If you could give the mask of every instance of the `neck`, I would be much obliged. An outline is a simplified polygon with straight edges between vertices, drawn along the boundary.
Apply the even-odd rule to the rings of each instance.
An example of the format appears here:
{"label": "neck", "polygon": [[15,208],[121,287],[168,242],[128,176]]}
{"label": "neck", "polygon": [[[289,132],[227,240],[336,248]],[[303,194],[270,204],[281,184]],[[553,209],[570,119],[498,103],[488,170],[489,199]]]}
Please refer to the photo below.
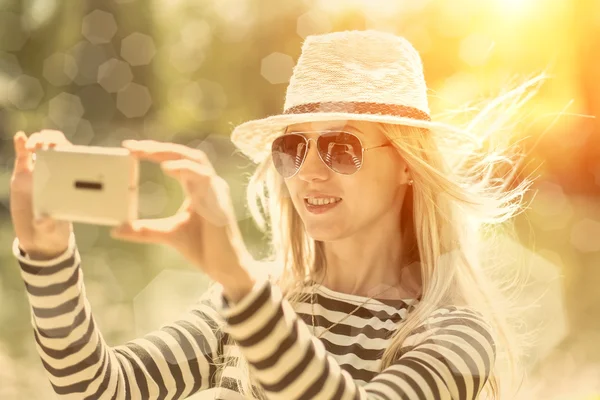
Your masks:
{"label": "neck", "polygon": [[338,241],[324,243],[326,262],[326,269],[318,273],[315,280],[332,290],[345,293],[368,297],[395,299],[415,298],[418,294],[418,287],[420,287],[420,272],[418,263],[404,267],[402,239],[398,218],[384,218],[370,229],[364,229],[352,236]]}

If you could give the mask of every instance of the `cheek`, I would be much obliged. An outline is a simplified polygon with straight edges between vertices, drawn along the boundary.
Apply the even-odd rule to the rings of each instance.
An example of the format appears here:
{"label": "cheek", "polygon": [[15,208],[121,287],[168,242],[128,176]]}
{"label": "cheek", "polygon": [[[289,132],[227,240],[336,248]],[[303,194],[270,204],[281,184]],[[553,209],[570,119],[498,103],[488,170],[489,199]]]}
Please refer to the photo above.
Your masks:
{"label": "cheek", "polygon": [[301,207],[303,207],[303,200],[299,198],[299,192],[302,188],[300,184],[294,176],[290,179],[284,181],[285,188],[283,192],[284,194],[291,198],[293,204],[297,210]]}
{"label": "cheek", "polygon": [[372,168],[366,168],[358,173],[361,175],[356,178],[360,178],[352,183],[352,192],[355,196],[357,202],[363,203],[367,202],[380,204],[387,206],[394,201],[396,193],[399,187],[399,174],[391,168],[396,168],[395,164],[388,162],[382,162]]}
{"label": "cheek", "polygon": [[297,186],[297,185],[294,178],[292,178],[288,180],[284,180],[283,183],[284,188],[283,193],[286,193],[293,198],[297,192],[298,191]]}
{"label": "cheek", "polygon": [[355,189],[355,193],[357,194],[357,200],[361,203],[368,203],[373,205],[380,204],[385,204],[388,202],[386,200],[389,196],[390,184],[387,180],[380,177],[374,177]]}

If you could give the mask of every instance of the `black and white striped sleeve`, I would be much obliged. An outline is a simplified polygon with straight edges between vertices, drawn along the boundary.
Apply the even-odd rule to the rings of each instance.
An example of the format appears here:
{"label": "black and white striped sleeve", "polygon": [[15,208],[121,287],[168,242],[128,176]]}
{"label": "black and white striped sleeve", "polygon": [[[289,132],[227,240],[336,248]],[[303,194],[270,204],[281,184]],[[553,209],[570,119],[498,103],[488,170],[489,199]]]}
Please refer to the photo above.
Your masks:
{"label": "black and white striped sleeve", "polygon": [[228,323],[227,328],[229,334],[236,340],[251,366],[252,372],[272,400],[309,399],[356,399],[371,400],[395,399],[418,400],[475,399],[488,379],[495,359],[495,346],[489,328],[478,315],[466,309],[448,308],[438,310],[418,329],[410,336],[404,353],[394,364],[384,370],[364,386],[357,385],[347,371],[343,370],[333,357],[327,354],[323,343],[311,334],[308,327],[296,314],[279,289],[266,281],[257,283],[251,292],[234,305],[223,304],[220,312]]}
{"label": "black and white striped sleeve", "polygon": [[62,399],[183,399],[196,392],[213,387],[216,370],[214,360],[222,351],[222,338],[216,331],[225,324],[215,307],[208,299],[201,301],[182,319],[123,345],[111,347],[106,343],[93,317],[86,295],[80,256],[76,248],[74,235],[71,235],[68,251],[56,258],[48,261],[32,261],[19,248],[17,239],[13,244],[13,253],[19,262],[31,308],[31,318],[37,350],[55,393]]}

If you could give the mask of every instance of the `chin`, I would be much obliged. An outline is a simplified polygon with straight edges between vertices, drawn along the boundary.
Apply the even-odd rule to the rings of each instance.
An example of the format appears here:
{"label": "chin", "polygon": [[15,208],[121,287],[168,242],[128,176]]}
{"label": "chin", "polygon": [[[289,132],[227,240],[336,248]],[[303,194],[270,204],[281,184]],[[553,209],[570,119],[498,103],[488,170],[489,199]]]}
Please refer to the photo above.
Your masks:
{"label": "chin", "polygon": [[347,220],[338,216],[316,215],[317,216],[311,214],[305,210],[301,210],[299,213],[301,219],[308,236],[315,240],[329,242],[339,240],[348,237],[351,230],[349,226],[347,226]]}
{"label": "chin", "polygon": [[348,236],[347,230],[335,225],[329,224],[329,226],[305,226],[306,231],[309,237],[310,237],[314,240],[326,242],[331,242],[339,240],[344,238]]}

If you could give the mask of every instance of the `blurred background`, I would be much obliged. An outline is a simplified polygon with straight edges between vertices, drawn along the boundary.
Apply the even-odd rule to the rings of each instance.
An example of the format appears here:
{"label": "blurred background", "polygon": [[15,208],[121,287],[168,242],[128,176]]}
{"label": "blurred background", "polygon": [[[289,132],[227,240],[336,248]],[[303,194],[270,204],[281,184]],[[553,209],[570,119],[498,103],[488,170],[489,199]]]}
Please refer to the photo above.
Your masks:
{"label": "blurred background", "polygon": [[[596,0],[83,0],[0,0],[0,399],[49,399],[54,397],[35,349],[25,289],[10,248],[14,238],[9,212],[9,183],[14,160],[12,137],[18,129],[30,134],[43,128],[61,129],[75,145],[118,146],[126,138],[176,142],[205,150],[219,173],[229,182],[246,243],[258,257],[265,249],[244,205],[245,182],[254,164],[234,152],[228,137],[233,127],[241,122],[281,112],[287,84],[304,39],[308,34],[371,28],[394,32],[408,38],[422,54],[433,115],[494,95],[523,78],[545,71],[552,77],[527,107],[527,119],[517,133],[531,152],[527,163],[539,177],[530,193],[530,207],[515,220],[519,241],[505,240],[505,254],[528,273],[528,284],[522,294],[523,303],[531,302],[527,323],[545,328],[525,361],[529,376],[523,399],[600,399],[600,191],[600,120],[583,116],[600,115],[600,2]],[[204,292],[209,282],[171,249],[113,241],[104,227],[75,224],[76,238],[83,260],[87,291],[98,324],[109,344],[121,344],[173,320]],[[165,179],[156,165],[141,163],[140,217],[168,216],[177,210],[183,196],[174,179]]]}

